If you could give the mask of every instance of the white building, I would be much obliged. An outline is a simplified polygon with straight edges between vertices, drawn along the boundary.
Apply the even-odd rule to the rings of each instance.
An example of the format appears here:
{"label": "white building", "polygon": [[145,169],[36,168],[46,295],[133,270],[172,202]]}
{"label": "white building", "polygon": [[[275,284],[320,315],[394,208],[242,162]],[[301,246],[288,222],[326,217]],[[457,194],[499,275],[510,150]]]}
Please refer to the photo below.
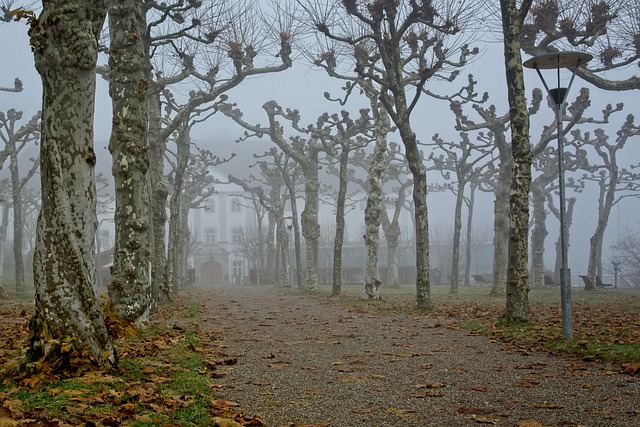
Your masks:
{"label": "white building", "polygon": [[214,185],[215,193],[205,201],[204,208],[191,210],[189,224],[192,237],[195,241],[194,252],[191,257],[192,266],[195,271],[195,283],[205,285],[231,283],[238,284],[249,283],[249,269],[248,260],[234,249],[241,241],[245,229],[256,222],[255,212],[247,198],[248,194],[237,184],[227,183],[228,178],[211,167],[209,171],[216,183]]}

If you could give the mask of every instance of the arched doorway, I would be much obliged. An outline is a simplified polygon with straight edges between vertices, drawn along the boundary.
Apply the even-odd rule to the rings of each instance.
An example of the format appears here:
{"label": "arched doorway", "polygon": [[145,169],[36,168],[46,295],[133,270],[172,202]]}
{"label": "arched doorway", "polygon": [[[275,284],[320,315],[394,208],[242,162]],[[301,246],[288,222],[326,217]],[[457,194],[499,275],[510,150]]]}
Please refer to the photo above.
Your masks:
{"label": "arched doorway", "polygon": [[210,260],[203,263],[200,267],[200,276],[201,284],[205,285],[222,284],[223,282],[223,276],[222,265],[216,261]]}

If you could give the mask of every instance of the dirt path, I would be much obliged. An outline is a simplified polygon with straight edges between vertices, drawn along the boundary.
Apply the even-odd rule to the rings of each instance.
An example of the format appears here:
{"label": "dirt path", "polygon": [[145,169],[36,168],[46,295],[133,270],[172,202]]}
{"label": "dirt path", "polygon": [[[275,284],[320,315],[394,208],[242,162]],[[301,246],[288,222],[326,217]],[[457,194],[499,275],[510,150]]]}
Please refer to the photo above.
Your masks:
{"label": "dirt path", "polygon": [[208,289],[206,326],[218,332],[227,354],[238,357],[239,361],[221,380],[223,398],[237,400],[246,414],[259,414],[272,426],[312,425],[338,427],[367,426],[470,426],[484,423],[502,426],[572,426],[640,426],[640,380],[629,376],[608,372],[600,367],[539,353],[526,354],[505,350],[504,344],[492,342],[487,338],[445,328],[437,320],[422,316],[375,315],[358,313],[324,299],[305,294],[289,293],[271,288],[240,287]]}

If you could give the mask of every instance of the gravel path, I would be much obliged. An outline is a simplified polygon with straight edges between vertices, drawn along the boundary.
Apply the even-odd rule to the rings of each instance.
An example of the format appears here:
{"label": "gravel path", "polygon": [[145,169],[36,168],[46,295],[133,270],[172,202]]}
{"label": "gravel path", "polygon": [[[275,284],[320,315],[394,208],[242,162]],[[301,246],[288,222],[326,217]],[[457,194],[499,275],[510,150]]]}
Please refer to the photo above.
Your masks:
{"label": "gravel path", "polygon": [[239,402],[245,414],[260,414],[271,427],[302,425],[341,427],[364,426],[471,426],[480,424],[527,427],[554,426],[640,426],[640,380],[631,376],[608,372],[601,366],[556,357],[543,353],[509,352],[504,345],[484,337],[446,328],[437,319],[412,315],[376,315],[359,313],[323,298],[264,287],[211,288],[207,304],[206,325],[218,334],[225,352],[240,359],[218,382],[222,383],[221,397]]}

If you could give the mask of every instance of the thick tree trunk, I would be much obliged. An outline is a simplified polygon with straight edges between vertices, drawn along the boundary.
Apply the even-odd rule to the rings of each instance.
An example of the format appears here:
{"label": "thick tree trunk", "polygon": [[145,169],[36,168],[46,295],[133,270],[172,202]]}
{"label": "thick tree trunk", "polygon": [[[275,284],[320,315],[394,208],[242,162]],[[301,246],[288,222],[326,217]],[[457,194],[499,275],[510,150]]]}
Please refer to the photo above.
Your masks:
{"label": "thick tree trunk", "polygon": [[[378,260],[379,238],[379,232],[382,219],[382,212],[385,208],[383,188],[383,181],[386,164],[387,139],[384,130],[388,128],[388,116],[384,113],[378,115],[376,122],[377,137],[369,172],[369,189],[364,217],[365,223],[365,232],[364,239],[366,251],[364,274],[364,297],[370,299],[380,299],[379,288],[381,282],[379,278]],[[387,122],[385,127],[384,121]]]}
{"label": "thick tree trunk", "polygon": [[94,169],[96,160],[93,148],[93,126],[97,49],[97,40],[107,12],[106,1],[51,0],[43,3],[42,13],[30,30],[36,68],[41,76],[43,93],[41,140],[41,176],[42,208],[38,219],[34,267],[34,282],[36,290],[35,312],[30,324],[30,346],[27,357],[32,360],[46,359],[54,368],[70,364],[69,351],[62,343],[70,343],[73,351],[84,354],[100,365],[117,365],[116,351],[109,337],[100,306],[93,289],[95,280],[94,237],[97,225],[96,211],[96,195]]}
{"label": "thick tree trunk", "polygon": [[[270,211],[267,216],[268,220],[268,224],[266,240],[266,282],[270,284],[274,284],[276,280],[276,241],[275,236],[276,216]],[[270,200],[280,200],[273,198],[273,192]]]}
{"label": "thick tree trunk", "polygon": [[[18,156],[14,145],[14,150],[10,156],[10,164],[9,166],[11,178],[13,207],[13,232],[14,236],[13,247],[15,270],[15,291],[21,293],[25,291],[25,276],[24,267],[23,244],[23,225],[22,213],[23,206],[21,198],[21,185],[19,173]],[[1,258],[0,262],[3,262]]]}
{"label": "thick tree trunk", "polygon": [[279,283],[283,286],[293,288],[290,258],[290,232],[285,225],[284,220],[280,214],[278,219],[277,232],[277,241],[281,262],[281,268],[279,270]]}
{"label": "thick tree trunk", "polygon": [[542,186],[543,185],[538,178],[532,185],[532,207],[533,227],[531,235],[531,285],[534,287],[542,287],[544,284],[544,249],[546,237],[548,233],[546,227],[546,215],[545,204],[546,198]]}
{"label": "thick tree trunk", "polygon": [[506,314],[507,321],[529,321],[530,315],[528,295],[529,290],[528,269],[528,239],[529,209],[528,198],[531,180],[531,166],[532,156],[529,138],[529,119],[526,101],[520,44],[521,30],[528,6],[522,5],[522,10],[518,9],[516,0],[501,0],[501,4],[504,44],[505,69],[510,110],[510,125],[512,141],[512,175],[510,195],[509,257],[507,283]]}
{"label": "thick tree trunk", "polygon": [[113,0],[109,9],[109,23],[111,40],[109,61],[110,71],[110,94],[112,99],[113,113],[112,131],[109,148],[113,158],[112,168],[115,184],[115,235],[114,260],[111,268],[112,276],[108,288],[109,296],[113,304],[113,308],[120,318],[131,321],[140,327],[149,320],[151,303],[151,287],[148,275],[150,258],[149,196],[147,174],[149,163],[147,137],[147,95],[148,81],[143,40],[145,21],[141,2],[134,0]]}
{"label": "thick tree trunk", "polygon": [[306,244],[306,258],[307,266],[306,289],[311,290],[317,289],[319,284],[318,271],[318,259],[319,249],[320,227],[318,221],[319,183],[318,172],[318,151],[312,150],[309,154],[309,168],[305,169],[304,173],[305,179],[305,208],[301,215],[302,234],[305,238]]}

